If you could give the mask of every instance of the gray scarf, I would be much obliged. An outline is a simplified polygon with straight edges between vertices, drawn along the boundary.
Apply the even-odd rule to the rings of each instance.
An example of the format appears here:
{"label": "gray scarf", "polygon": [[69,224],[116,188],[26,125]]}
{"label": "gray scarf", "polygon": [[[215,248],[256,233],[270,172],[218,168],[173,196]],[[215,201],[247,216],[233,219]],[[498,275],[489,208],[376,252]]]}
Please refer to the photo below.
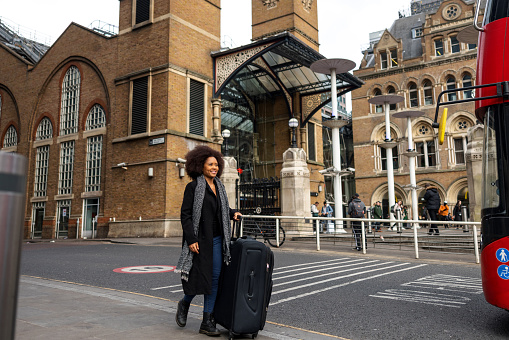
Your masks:
{"label": "gray scarf", "polygon": [[[228,266],[231,258],[230,253],[230,246],[231,232],[229,214],[229,204],[224,186],[220,180],[216,176],[216,187],[221,203],[221,209],[223,232],[224,235],[223,240],[223,260]],[[197,236],[199,231],[199,226],[205,193],[207,184],[203,174],[197,178],[197,184],[194,195],[192,219],[194,232],[194,235]],[[188,281],[194,254],[190,250],[186,240],[184,243],[180,257],[176,269],[173,271],[180,274],[183,281]]]}

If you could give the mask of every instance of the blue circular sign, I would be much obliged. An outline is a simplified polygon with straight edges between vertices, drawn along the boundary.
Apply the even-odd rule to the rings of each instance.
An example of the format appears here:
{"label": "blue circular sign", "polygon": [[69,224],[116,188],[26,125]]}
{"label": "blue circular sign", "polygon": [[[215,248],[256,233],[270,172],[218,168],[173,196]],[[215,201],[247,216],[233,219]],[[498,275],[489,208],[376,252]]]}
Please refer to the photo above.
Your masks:
{"label": "blue circular sign", "polygon": [[509,260],[509,252],[507,249],[503,248],[499,248],[496,252],[496,256],[498,261],[504,263],[508,262]]}
{"label": "blue circular sign", "polygon": [[503,280],[508,280],[509,278],[509,266],[507,265],[500,265],[497,270],[497,272],[500,278],[505,279]]}

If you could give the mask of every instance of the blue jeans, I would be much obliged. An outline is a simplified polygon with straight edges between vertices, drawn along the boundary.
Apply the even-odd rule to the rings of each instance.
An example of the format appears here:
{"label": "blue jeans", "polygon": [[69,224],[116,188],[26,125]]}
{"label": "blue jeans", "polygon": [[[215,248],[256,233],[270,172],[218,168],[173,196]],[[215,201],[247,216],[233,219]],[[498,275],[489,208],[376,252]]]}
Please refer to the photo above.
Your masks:
{"label": "blue jeans", "polygon": [[[213,238],[213,258],[212,277],[212,281],[211,294],[204,294],[204,307],[203,312],[211,313],[214,309],[215,302],[217,297],[219,276],[220,276],[222,263],[222,236],[218,236]],[[184,295],[184,301],[188,302],[190,303],[196,295]]]}

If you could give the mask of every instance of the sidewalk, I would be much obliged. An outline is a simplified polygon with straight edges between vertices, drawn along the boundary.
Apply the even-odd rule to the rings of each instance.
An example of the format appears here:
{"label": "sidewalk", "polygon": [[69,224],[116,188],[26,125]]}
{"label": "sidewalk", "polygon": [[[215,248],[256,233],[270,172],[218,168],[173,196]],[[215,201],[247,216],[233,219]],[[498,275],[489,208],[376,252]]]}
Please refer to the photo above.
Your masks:
{"label": "sidewalk", "polygon": [[[145,295],[117,290],[24,276],[20,277],[16,330],[16,339],[21,340],[50,339],[54,340],[81,339],[169,339],[173,340],[194,339],[208,339],[209,337],[198,333],[202,315],[202,306],[191,305],[187,327],[181,328],[175,324],[176,301]],[[276,255],[280,252],[302,252],[328,254],[356,257],[368,257],[431,263],[453,262],[458,264],[478,266],[472,254],[467,254],[420,251],[420,258],[416,260],[413,251],[382,248],[369,248],[366,255],[352,249],[348,242],[341,243],[321,242],[321,252],[316,252],[316,243],[290,241],[287,234],[287,239],[281,248],[272,248]],[[269,318],[263,331],[259,332],[257,339],[279,339],[283,340],[302,339],[322,340],[339,338],[274,323]],[[25,240],[25,242],[99,242],[128,243],[149,246],[181,247],[181,237],[169,238],[130,238],[83,240]],[[228,332],[218,325],[222,333],[219,339],[228,339]],[[376,235],[384,236],[395,235],[395,231],[384,231]]]}

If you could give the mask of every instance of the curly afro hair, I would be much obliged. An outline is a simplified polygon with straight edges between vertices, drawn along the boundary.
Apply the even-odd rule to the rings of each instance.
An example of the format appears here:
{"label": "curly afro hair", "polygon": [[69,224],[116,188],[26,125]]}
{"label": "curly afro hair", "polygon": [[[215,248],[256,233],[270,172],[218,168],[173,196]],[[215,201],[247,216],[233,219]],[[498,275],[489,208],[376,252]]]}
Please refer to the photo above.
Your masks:
{"label": "curly afro hair", "polygon": [[203,167],[206,160],[210,157],[215,157],[218,163],[218,168],[217,177],[219,178],[222,174],[224,168],[224,164],[223,157],[221,153],[207,146],[202,145],[196,147],[192,150],[187,153],[185,157],[186,159],[185,168],[188,175],[194,180],[198,177],[203,173]]}

